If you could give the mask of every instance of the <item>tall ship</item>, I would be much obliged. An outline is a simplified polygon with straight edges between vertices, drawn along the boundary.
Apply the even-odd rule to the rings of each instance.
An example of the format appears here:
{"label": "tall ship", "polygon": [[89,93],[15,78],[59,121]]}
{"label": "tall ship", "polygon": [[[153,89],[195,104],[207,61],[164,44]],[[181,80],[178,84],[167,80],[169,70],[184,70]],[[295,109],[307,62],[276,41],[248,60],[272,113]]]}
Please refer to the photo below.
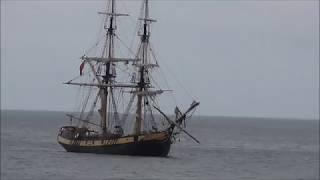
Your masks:
{"label": "tall ship", "polygon": [[120,40],[124,47],[128,47],[121,40],[117,32],[117,20],[128,15],[116,12],[116,0],[109,0],[105,11],[98,13],[104,17],[104,35],[96,45],[98,55],[91,56],[87,54],[81,56],[80,75],[64,84],[78,86],[86,90],[81,95],[80,112],[67,114],[71,121],[71,125],[60,127],[57,139],[58,143],[68,152],[110,154],[148,156],[160,156],[164,157],[168,155],[171,146],[175,141],[178,134],[184,133],[196,142],[199,143],[197,139],[185,130],[185,125],[186,119],[191,117],[199,102],[193,101],[190,106],[183,113],[177,106],[172,108],[173,115],[167,115],[161,108],[158,100],[171,90],[160,88],[153,75],[153,71],[160,67],[150,42],[151,29],[150,25],[157,21],[149,17],[149,0],[143,0],[140,16],[137,20],[139,29],[138,35],[139,39],[139,43],[137,47],[137,51],[133,52],[131,57],[120,57],[118,52],[122,48],[115,42]]}

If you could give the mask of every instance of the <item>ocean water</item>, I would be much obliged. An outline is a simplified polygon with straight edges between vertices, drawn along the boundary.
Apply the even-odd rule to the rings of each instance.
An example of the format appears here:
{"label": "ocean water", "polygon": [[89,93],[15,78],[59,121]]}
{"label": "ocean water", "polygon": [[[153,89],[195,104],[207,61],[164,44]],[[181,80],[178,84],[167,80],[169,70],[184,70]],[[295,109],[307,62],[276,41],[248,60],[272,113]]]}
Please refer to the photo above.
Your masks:
{"label": "ocean water", "polygon": [[68,122],[63,112],[2,111],[1,112],[1,180],[10,179],[14,180],[33,179],[59,180],[66,179],[94,180],[113,179],[204,179],[223,180],[266,180],[270,179],[281,180],[315,180],[319,179],[319,122],[311,120],[290,120],[251,118],[205,117],[194,117],[188,124],[188,130],[202,142],[198,145],[186,136],[180,136],[180,141],[173,145],[168,158],[142,157],[71,153],[66,152],[56,141],[57,132],[60,127]]}

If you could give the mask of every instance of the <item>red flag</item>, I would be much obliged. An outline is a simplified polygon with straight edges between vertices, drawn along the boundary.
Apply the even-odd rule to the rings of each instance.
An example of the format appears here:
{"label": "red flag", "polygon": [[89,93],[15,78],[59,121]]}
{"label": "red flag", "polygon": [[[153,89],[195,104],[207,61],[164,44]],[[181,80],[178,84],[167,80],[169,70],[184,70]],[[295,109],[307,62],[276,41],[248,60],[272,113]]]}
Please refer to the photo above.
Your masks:
{"label": "red flag", "polygon": [[80,66],[80,75],[81,77],[83,73],[84,63],[83,61]]}

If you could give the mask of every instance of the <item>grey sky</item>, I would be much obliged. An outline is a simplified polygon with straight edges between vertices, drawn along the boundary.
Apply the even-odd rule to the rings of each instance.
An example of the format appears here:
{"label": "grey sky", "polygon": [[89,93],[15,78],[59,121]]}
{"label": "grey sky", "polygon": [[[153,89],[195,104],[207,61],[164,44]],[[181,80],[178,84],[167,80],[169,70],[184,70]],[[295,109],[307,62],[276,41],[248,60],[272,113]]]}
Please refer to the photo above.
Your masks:
{"label": "grey sky", "polygon": [[[187,96],[190,92],[201,104],[198,115],[250,116],[303,118],[319,118],[318,94],[319,86],[319,1],[151,1],[151,16],[159,21],[153,25],[152,42],[156,49],[160,63],[164,69],[170,66],[167,78],[172,89],[176,90],[178,104],[188,105],[193,100]],[[63,110],[71,110],[74,105],[75,90],[61,84],[77,75],[80,62],[79,57],[96,41],[101,19],[96,12],[103,9],[105,5],[104,1],[1,1],[1,109]],[[124,36],[124,40],[133,35],[134,22],[141,3],[137,1],[121,2],[118,7],[119,11],[131,14],[131,19],[122,21],[123,29],[132,29]],[[188,92],[184,91],[171,76],[173,73]]]}

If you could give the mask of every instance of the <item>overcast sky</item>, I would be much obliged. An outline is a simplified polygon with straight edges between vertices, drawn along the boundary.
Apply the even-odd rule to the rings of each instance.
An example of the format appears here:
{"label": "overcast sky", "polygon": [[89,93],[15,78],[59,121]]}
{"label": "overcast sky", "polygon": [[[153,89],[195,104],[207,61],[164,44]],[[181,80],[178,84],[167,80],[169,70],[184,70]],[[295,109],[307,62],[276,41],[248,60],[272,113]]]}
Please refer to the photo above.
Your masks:
{"label": "overcast sky", "polygon": [[[186,107],[191,103],[192,99],[189,94],[202,103],[197,115],[249,116],[314,119],[319,117],[319,95],[319,1],[195,1],[160,1],[151,1],[151,16],[159,21],[153,25],[152,41],[158,55],[158,60],[164,69],[169,67],[168,80],[175,92],[178,103]],[[1,1],[1,109],[55,110],[70,111],[74,105],[75,89],[67,87],[61,83],[73,78],[78,72],[80,62],[79,57],[91,46],[95,43],[102,18],[95,13],[104,9],[105,1],[9,1]],[[128,29],[128,33],[124,35],[124,39],[130,39],[140,7],[141,1],[122,1],[118,6],[119,12],[131,14],[130,20],[124,20],[122,28]],[[179,84],[176,79],[183,85],[183,89]]]}

